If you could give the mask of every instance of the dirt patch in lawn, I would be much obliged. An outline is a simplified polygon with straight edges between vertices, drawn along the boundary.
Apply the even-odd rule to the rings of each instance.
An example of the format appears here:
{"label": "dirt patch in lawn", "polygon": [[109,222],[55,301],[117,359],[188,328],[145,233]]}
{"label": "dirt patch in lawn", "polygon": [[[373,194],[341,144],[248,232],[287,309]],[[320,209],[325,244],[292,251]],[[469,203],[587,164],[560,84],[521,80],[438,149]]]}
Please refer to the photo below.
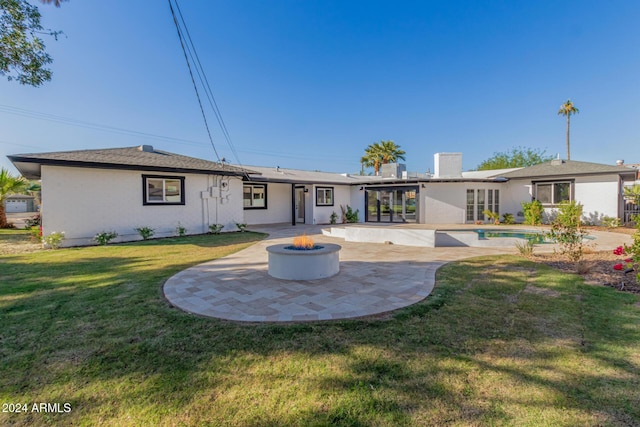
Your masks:
{"label": "dirt patch in lawn", "polygon": [[39,251],[43,250],[42,245],[36,242],[32,242],[27,239],[16,239],[14,240],[0,240],[0,255],[17,254],[33,252]]}
{"label": "dirt patch in lawn", "polygon": [[560,270],[568,272],[581,274],[584,278],[586,283],[596,285],[612,287],[622,291],[640,294],[640,286],[637,280],[637,272],[633,272],[625,274],[621,271],[614,270],[613,267],[616,263],[623,262],[624,257],[615,255],[612,251],[600,251],[598,252],[588,253],[584,255],[580,265],[562,258],[559,254],[535,254],[532,258],[534,261],[543,263]]}

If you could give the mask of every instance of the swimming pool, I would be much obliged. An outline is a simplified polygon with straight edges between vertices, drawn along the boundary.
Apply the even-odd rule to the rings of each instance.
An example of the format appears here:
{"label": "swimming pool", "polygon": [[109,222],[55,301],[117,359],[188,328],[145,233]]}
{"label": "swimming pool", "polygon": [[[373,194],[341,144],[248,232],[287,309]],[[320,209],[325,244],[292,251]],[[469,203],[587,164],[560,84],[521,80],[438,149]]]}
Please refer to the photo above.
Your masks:
{"label": "swimming pool", "polygon": [[477,233],[479,239],[492,238],[513,238],[524,239],[536,244],[555,243],[543,232],[532,230],[512,230],[508,229],[504,230],[486,230],[478,229],[473,231]]}
{"label": "swimming pool", "polygon": [[[519,230],[515,229],[495,230],[486,230],[478,229],[473,231],[477,233],[479,239],[498,238],[515,238],[524,239],[536,244],[552,244],[557,242],[549,237],[547,233],[541,231],[531,230]],[[592,236],[585,236],[583,240],[593,240],[596,238]]]}
{"label": "swimming pool", "polygon": [[[535,244],[554,244],[552,240],[546,237],[544,230],[490,228],[484,229],[468,228],[442,229],[405,227],[386,227],[362,225],[356,225],[347,227],[334,227],[322,230],[323,235],[340,238],[350,242],[395,244],[407,246],[430,247],[506,247],[513,248],[518,238],[528,240]],[[588,236],[584,238],[591,240],[595,237]]]}

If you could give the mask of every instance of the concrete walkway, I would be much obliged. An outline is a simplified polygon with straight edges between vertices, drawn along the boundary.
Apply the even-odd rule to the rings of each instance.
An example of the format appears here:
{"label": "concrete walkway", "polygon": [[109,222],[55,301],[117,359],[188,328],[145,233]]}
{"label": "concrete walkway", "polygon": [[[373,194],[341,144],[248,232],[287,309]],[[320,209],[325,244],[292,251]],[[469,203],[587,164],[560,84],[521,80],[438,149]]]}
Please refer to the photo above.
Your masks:
{"label": "concrete walkway", "polygon": [[[294,226],[251,227],[252,230],[270,233],[268,238],[246,249],[226,257],[192,267],[173,276],[164,284],[164,293],[169,302],[180,309],[199,315],[237,321],[264,322],[312,321],[360,317],[390,311],[416,303],[430,294],[434,286],[436,270],[445,263],[475,256],[516,252],[515,247],[479,248],[475,247],[425,248],[369,243],[354,243],[321,235],[322,226],[302,225]],[[343,246],[340,255],[340,273],[330,278],[311,281],[292,281],[276,279],[268,275],[268,257],[265,247],[274,244],[291,242],[292,237],[305,233],[318,243],[335,243]],[[598,250],[613,248],[621,244],[626,236],[612,233],[598,233]],[[553,245],[547,245],[543,250],[553,250]]]}

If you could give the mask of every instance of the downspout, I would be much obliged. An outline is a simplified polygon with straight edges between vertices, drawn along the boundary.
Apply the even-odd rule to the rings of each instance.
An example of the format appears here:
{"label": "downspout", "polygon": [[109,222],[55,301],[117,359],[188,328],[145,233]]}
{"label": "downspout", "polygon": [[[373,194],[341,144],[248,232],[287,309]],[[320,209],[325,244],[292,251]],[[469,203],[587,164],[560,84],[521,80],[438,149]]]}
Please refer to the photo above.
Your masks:
{"label": "downspout", "polygon": [[218,211],[219,203],[221,203],[221,194],[220,190],[221,186],[221,181],[220,177],[216,176],[215,177],[214,187],[217,188],[216,192],[218,192],[217,196],[219,197],[215,198],[214,197],[215,209],[215,223],[217,226],[218,222]]}
{"label": "downspout", "polygon": [[296,200],[296,194],[295,183],[291,183],[291,204],[292,222],[292,226],[296,226],[296,206],[295,208]]}

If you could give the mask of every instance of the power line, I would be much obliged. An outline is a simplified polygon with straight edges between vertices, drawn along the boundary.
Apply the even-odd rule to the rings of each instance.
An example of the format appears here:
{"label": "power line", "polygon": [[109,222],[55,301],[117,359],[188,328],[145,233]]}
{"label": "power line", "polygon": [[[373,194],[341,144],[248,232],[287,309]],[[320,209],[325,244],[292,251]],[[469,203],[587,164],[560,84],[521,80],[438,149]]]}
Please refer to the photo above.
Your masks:
{"label": "power line", "polygon": [[194,88],[198,102],[209,138],[210,142],[215,154],[218,161],[220,161],[220,156],[219,156],[214,143],[213,140],[202,104],[197,86],[192,70],[187,51],[185,47],[184,38],[173,7],[171,0],[169,0],[169,4],[171,12],[181,45],[190,75]]}
{"label": "power line", "polygon": [[[154,139],[184,145],[198,146],[202,147],[207,142],[188,140],[186,139],[154,134],[102,124],[41,112],[0,104],[0,113],[9,114],[34,119],[52,122],[69,126],[89,129],[112,133],[149,139]],[[243,149],[237,149],[238,152],[243,153],[256,154],[264,156],[273,157],[299,159],[315,159],[322,158],[335,161],[335,154],[307,156],[290,151],[284,152],[247,147]],[[40,149],[45,147],[41,146],[21,144],[0,140],[0,144],[5,144]]]}
{"label": "power line", "polygon": [[6,105],[0,104],[0,112],[25,117],[48,121],[78,127],[99,130],[114,133],[126,135],[167,141],[175,143],[190,145],[202,146],[205,143],[196,141],[154,134],[121,128],[113,126],[84,121],[67,117],[59,116],[47,113],[39,112]]}
{"label": "power line", "polygon": [[189,50],[193,60],[195,56],[196,71],[197,72],[206,94],[210,105],[218,122],[226,141],[238,164],[241,164],[239,157],[232,141],[230,135],[212,91],[205,72],[196,50],[194,44],[178,3],[177,0],[174,0],[176,5],[177,10],[185,30],[191,49]]}

